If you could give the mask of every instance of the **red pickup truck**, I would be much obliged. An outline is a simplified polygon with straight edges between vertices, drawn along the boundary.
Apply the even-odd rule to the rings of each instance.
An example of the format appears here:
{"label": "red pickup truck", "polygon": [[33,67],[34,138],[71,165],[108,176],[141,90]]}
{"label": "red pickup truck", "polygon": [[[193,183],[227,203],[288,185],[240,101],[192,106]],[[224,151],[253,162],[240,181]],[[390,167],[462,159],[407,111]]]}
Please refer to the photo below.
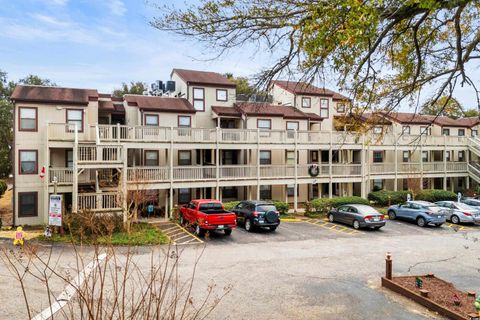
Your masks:
{"label": "red pickup truck", "polygon": [[209,199],[203,199],[201,200],[193,200],[188,204],[185,205],[180,208],[180,221],[182,225],[189,224],[195,227],[195,233],[199,236],[203,236],[207,230],[223,230],[226,235],[230,235],[232,231],[236,226],[236,217],[235,213],[225,210],[221,201]]}

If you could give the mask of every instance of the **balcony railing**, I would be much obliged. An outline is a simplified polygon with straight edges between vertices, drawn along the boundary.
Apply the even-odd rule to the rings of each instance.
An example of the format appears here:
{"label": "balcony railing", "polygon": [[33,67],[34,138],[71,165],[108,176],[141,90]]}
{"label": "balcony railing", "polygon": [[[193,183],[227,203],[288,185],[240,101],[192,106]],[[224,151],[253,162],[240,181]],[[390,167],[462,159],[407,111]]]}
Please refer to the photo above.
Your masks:
{"label": "balcony railing", "polygon": [[78,209],[86,211],[106,211],[110,211],[121,210],[121,201],[118,193],[112,192],[103,192],[101,193],[82,193],[78,194]]}
{"label": "balcony railing", "polygon": [[[467,137],[463,136],[402,135],[395,135],[391,134],[379,135],[371,134],[364,137],[356,133],[333,131],[298,131],[276,130],[236,129],[196,128],[178,128],[143,126],[105,125],[88,126],[85,133],[79,133],[79,140],[96,141],[107,144],[123,142],[168,142],[172,141],[176,143],[234,143],[253,144],[257,143],[280,144],[293,144],[338,145],[360,146],[364,143],[370,145],[395,146],[393,145],[412,146],[420,145],[429,146],[457,146],[462,145],[467,146]],[[74,134],[67,124],[49,124],[49,140],[74,140]]]}
{"label": "balcony railing", "polygon": [[78,160],[79,164],[84,163],[118,163],[122,161],[122,147],[117,145],[80,145],[78,148]]}

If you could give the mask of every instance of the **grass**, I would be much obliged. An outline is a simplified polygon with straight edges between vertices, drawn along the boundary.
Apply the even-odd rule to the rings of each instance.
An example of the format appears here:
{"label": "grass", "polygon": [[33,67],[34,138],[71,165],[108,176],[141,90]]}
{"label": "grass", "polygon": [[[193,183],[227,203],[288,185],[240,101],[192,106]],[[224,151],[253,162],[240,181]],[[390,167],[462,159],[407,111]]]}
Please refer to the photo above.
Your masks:
{"label": "grass", "polygon": [[326,216],[326,214],[324,213],[308,212],[306,212],[305,215],[306,217],[311,218],[325,218]]}
{"label": "grass", "polygon": [[102,236],[95,239],[91,238],[85,238],[81,239],[77,237],[73,237],[69,234],[62,235],[54,234],[51,238],[47,238],[43,235],[36,238],[38,240],[64,243],[87,244],[112,245],[116,246],[129,245],[160,245],[169,243],[169,238],[159,229],[147,223],[132,224],[130,236],[126,231],[116,232],[109,236]]}

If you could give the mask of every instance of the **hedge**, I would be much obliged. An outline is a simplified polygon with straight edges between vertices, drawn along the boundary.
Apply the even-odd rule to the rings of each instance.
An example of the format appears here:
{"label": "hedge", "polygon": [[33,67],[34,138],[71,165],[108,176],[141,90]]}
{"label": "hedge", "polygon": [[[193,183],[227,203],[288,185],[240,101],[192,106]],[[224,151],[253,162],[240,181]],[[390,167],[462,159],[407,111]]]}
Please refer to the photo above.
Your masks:
{"label": "hedge", "polygon": [[231,202],[227,202],[223,203],[225,210],[229,211],[233,209],[234,207],[240,203],[240,201],[229,201]]}
{"label": "hedge", "polygon": [[0,180],[0,196],[4,194],[8,187],[6,182],[4,180]]}
{"label": "hedge", "polygon": [[[381,191],[376,191],[368,193],[368,200],[375,202],[377,205],[382,206],[386,206],[390,204],[392,205],[402,203],[406,201],[407,200],[407,196],[409,193],[412,195],[411,191],[405,190],[407,191],[395,191],[379,190]],[[390,196],[390,200],[389,202],[389,198]]]}
{"label": "hedge", "polygon": [[318,213],[325,213],[332,208],[335,208],[347,204],[363,204],[368,205],[369,201],[363,198],[355,196],[351,196],[347,197],[325,198],[317,198],[312,200],[310,204],[314,210]]}
{"label": "hedge", "polygon": [[430,189],[427,189],[420,191],[415,198],[415,200],[421,200],[430,202],[443,201],[455,201],[457,200],[457,196],[458,195],[453,192],[444,190]]}
{"label": "hedge", "polygon": [[273,203],[276,208],[280,213],[282,215],[288,214],[289,208],[289,204],[286,202],[278,201],[274,200]]}

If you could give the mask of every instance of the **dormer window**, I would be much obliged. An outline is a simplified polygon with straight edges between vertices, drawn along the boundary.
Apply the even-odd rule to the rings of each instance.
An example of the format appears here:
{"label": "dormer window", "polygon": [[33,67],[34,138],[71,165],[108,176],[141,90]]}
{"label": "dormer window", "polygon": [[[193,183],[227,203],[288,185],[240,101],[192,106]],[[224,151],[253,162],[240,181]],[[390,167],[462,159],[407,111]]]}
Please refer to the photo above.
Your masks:
{"label": "dormer window", "polygon": [[226,102],[228,101],[228,91],[225,89],[217,89],[216,92],[216,99],[217,101]]}
{"label": "dormer window", "polygon": [[329,118],[329,106],[328,99],[320,99],[320,117],[325,118]]}
{"label": "dormer window", "polygon": [[305,108],[311,108],[311,98],[309,97],[302,97],[302,107]]}

